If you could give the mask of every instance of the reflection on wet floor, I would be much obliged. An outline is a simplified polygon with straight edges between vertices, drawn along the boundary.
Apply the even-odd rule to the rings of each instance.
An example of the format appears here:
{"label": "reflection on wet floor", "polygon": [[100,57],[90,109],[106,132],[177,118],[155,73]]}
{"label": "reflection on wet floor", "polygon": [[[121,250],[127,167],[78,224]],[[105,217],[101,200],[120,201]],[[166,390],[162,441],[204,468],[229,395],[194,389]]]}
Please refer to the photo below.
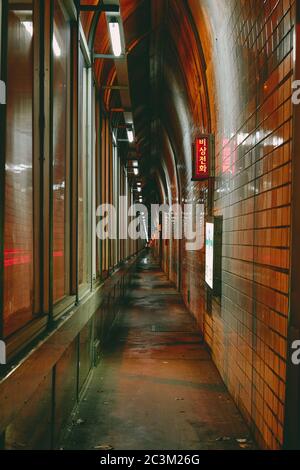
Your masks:
{"label": "reflection on wet floor", "polygon": [[62,446],[67,449],[105,449],[128,450],[137,449],[146,450],[155,449],[159,450],[246,449],[253,448],[248,429],[223,383],[212,361],[199,333],[194,320],[188,312],[180,295],[161,271],[158,264],[148,255],[140,260],[133,277],[128,302],[122,309],[119,321],[110,340],[102,361],[95,371],[85,397],[81,403],[71,431]]}

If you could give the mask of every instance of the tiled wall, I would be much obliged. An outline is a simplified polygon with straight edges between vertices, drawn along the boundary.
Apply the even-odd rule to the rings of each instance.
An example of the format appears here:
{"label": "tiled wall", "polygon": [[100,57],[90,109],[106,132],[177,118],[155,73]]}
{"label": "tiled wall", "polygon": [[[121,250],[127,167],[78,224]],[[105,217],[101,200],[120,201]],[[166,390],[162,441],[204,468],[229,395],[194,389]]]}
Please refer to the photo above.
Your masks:
{"label": "tiled wall", "polygon": [[[206,183],[191,182],[192,176],[192,147],[193,139],[197,134],[205,131],[207,124],[207,117],[205,113],[205,93],[199,76],[201,72],[195,53],[197,46],[187,15],[182,9],[182,1],[175,0],[170,3],[167,13],[167,35],[164,46],[164,88],[161,118],[164,126],[168,131],[169,146],[171,145],[173,150],[172,155],[177,167],[177,174],[172,173],[167,165],[170,180],[173,186],[177,186],[174,179],[178,178],[178,191],[173,193],[173,203],[178,199],[184,213],[184,206],[190,204],[204,204],[207,212],[207,201],[208,195]],[[201,328],[203,328],[206,305],[206,297],[204,281],[204,266],[205,258],[204,249],[197,251],[186,251],[186,239],[180,241],[180,285],[184,300],[190,310],[195,316]],[[178,257],[178,253],[173,249],[172,260]],[[196,217],[196,211],[192,219],[195,230]],[[171,158],[166,156],[167,152],[163,146],[164,159]]]}
{"label": "tiled wall", "polygon": [[289,243],[290,229],[292,109],[291,94],[292,86],[294,5],[292,0],[241,1],[237,0],[222,2],[222,8],[217,12],[220,1],[202,1],[206,14],[210,16],[214,38],[213,52],[206,73],[214,77],[209,83],[215,119],[213,126],[216,136],[216,174],[214,214],[223,216],[222,289],[221,302],[213,302],[211,315],[205,314],[205,337],[212,349],[214,359],[226,383],[241,409],[252,424],[258,441],[270,448],[280,448],[283,442],[284,402],[285,398],[287,315],[288,311]]}
{"label": "tiled wall", "polygon": [[[225,382],[251,427],[258,443],[264,447],[275,449],[283,447],[283,435],[286,369],[286,345],[288,308],[291,181],[292,108],[291,95],[293,75],[293,41],[295,7],[294,0],[189,0],[188,4],[201,40],[205,60],[212,130],[216,139],[216,172],[213,214],[223,216],[222,279],[222,296],[207,300],[204,282],[204,251],[187,253],[182,243],[182,290],[185,301],[196,318],[212,351],[213,358]],[[198,131],[209,131],[208,125],[196,111],[204,101],[190,89],[185,97],[181,90],[192,86],[193,80],[184,75],[199,73],[193,66],[183,67],[186,59],[183,45],[177,46],[183,79],[181,86],[172,82],[172,58],[164,67],[169,90],[165,95],[163,122],[171,128],[174,137],[182,201],[207,202],[207,190],[199,184],[191,183],[190,151],[193,138]],[[177,0],[173,0],[169,21],[179,4]],[[197,64],[195,57],[190,59],[189,63]],[[167,123],[172,114],[174,123]],[[171,58],[171,52],[165,54]]]}

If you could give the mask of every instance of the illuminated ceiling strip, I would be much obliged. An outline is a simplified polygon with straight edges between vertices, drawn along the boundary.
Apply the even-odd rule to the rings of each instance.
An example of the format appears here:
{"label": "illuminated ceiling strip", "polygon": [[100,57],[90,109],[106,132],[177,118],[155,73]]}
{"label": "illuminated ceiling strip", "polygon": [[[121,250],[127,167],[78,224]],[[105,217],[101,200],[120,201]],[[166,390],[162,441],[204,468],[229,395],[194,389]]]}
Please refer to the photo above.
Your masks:
{"label": "illuminated ceiling strip", "polygon": [[121,31],[119,21],[116,17],[112,17],[109,21],[108,23],[111,42],[112,47],[114,56],[118,57],[122,56],[122,51],[123,47],[122,46]]}

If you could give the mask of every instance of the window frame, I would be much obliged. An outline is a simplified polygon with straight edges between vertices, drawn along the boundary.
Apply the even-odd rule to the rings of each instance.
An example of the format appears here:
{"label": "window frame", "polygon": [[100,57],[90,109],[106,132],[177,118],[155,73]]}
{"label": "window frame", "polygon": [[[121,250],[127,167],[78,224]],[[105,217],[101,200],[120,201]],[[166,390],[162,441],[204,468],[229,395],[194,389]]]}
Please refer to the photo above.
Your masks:
{"label": "window frame", "polygon": [[[0,339],[3,339],[3,327],[4,323],[3,314],[4,292],[4,285],[3,281],[4,277],[4,219],[5,197],[5,158],[6,136],[6,103],[4,104],[0,104],[0,316],[1,314],[0,323]],[[2,0],[0,7],[0,79],[6,86],[7,80],[7,30],[8,20],[7,22],[8,9],[7,0]]]}
{"label": "window frame", "polygon": [[77,29],[73,22],[76,21],[76,13],[68,5],[58,0],[64,13],[68,16],[70,30],[69,61],[68,67],[67,94],[67,116],[65,169],[66,173],[65,178],[66,182],[65,195],[66,200],[65,207],[65,217],[64,221],[65,229],[65,254],[65,288],[67,292],[64,297],[56,302],[53,299],[53,288],[54,284],[53,269],[53,231],[54,227],[53,212],[53,205],[54,201],[53,194],[53,163],[54,155],[53,140],[54,91],[54,54],[52,44],[54,33],[54,0],[51,0],[50,7],[50,107],[49,111],[50,119],[50,135],[49,146],[50,150],[49,167],[49,182],[45,184],[49,191],[49,241],[49,310],[51,319],[57,318],[61,314],[67,309],[74,304],[76,300],[76,296],[72,287],[72,267],[71,260],[74,253],[71,232],[73,214],[71,209],[73,189],[71,155],[72,149],[73,135],[76,130],[72,122],[72,110],[74,105],[74,101],[72,89],[73,81],[73,64],[76,51],[73,47],[74,28],[76,31]]}
{"label": "window frame", "polygon": [[[33,130],[33,145],[34,225],[34,305],[32,319],[6,339],[8,360],[20,352],[38,336],[43,333],[85,296],[91,292],[93,285],[93,212],[97,183],[93,177],[93,184],[89,185],[88,206],[88,250],[89,282],[84,286],[78,286],[78,165],[79,139],[78,118],[79,82],[79,54],[81,49],[83,54],[88,76],[87,92],[89,121],[87,125],[88,164],[87,171],[90,179],[99,154],[97,149],[93,150],[96,140],[95,118],[91,113],[97,106],[98,90],[93,80],[92,63],[89,49],[73,0],[65,0],[63,4],[70,18],[71,38],[71,55],[69,92],[71,97],[70,103],[69,168],[69,206],[68,210],[70,237],[69,278],[69,295],[54,305],[52,301],[53,282],[51,269],[52,247],[51,235],[52,231],[51,171],[53,152],[50,145],[53,141],[52,116],[51,109],[53,105],[53,80],[51,67],[53,18],[53,0],[46,2],[32,0],[34,15],[34,74],[33,97],[34,107]],[[3,314],[4,286],[3,282],[4,266],[4,237],[5,151],[6,121],[6,105],[0,105],[0,147],[1,151],[0,160],[0,285],[0,339],[3,339]],[[6,83],[7,70],[7,44],[8,24],[5,20],[8,13],[8,0],[2,0],[0,7],[0,58],[1,62],[0,79]]]}
{"label": "window frame", "polygon": [[[41,158],[39,158],[40,152],[40,142],[41,140],[40,131],[41,126],[40,117],[41,90],[40,86],[41,68],[40,57],[44,44],[43,24],[45,12],[43,7],[38,0],[32,0],[34,30],[33,41],[33,109],[33,121],[32,125],[33,141],[32,159],[33,169],[33,250],[34,257],[33,268],[33,286],[34,292],[32,316],[30,320],[13,332],[5,337],[7,345],[7,352],[8,358],[23,348],[38,334],[47,326],[48,316],[45,312],[42,306],[41,287],[43,284],[40,277],[42,261],[40,256],[37,255],[41,253],[41,237],[36,235],[41,231],[40,202],[42,198],[39,178]],[[4,323],[3,311],[4,293],[4,241],[5,207],[5,172],[6,150],[6,139],[7,105],[1,105],[0,111],[1,115],[0,124],[1,148],[0,175],[1,191],[0,214],[0,308],[1,313],[0,324],[0,337],[4,339],[4,333],[3,329]],[[8,23],[9,1],[3,0],[1,14],[2,23],[1,28],[1,79],[7,84],[8,42]]]}
{"label": "window frame", "polygon": [[[75,231],[77,224],[77,158],[72,158],[72,164],[70,168],[70,230],[71,234],[70,247],[70,294],[53,307],[51,301],[53,280],[51,274],[51,260],[52,256],[51,241],[51,190],[50,184],[51,178],[51,143],[53,136],[51,129],[51,96],[52,86],[51,77],[52,27],[51,2],[41,2],[33,0],[34,20],[34,83],[33,154],[34,174],[33,178],[34,192],[34,283],[34,307],[32,319],[6,339],[8,359],[22,350],[37,336],[43,332],[61,315],[70,309],[78,301],[77,270],[77,237]],[[71,70],[70,77],[71,113],[72,121],[70,125],[70,154],[76,156],[78,151],[78,124],[77,120],[78,112],[77,108],[78,102],[78,44],[81,29],[74,2],[67,0],[63,3],[70,17],[71,31]],[[6,120],[6,105],[0,105],[0,137],[1,157],[0,164],[0,294],[0,338],[3,339],[3,312],[4,288],[3,280],[4,268],[4,236],[5,178],[5,150]],[[0,5],[1,13],[1,61],[0,78],[6,84],[7,68],[7,47],[8,23],[5,19],[8,14],[8,0],[3,0]]]}
{"label": "window frame", "polygon": [[[80,90],[80,64],[79,55],[82,54],[83,62],[83,68],[85,95],[83,103],[86,110],[87,121],[85,127],[85,137],[86,155],[87,159],[86,164],[86,180],[92,182],[88,186],[88,190],[86,194],[87,200],[87,230],[86,234],[87,238],[86,264],[87,266],[87,279],[81,285],[77,276],[77,298],[79,302],[92,290],[93,282],[92,268],[93,264],[92,258],[93,252],[93,241],[92,232],[93,220],[92,215],[94,185],[92,177],[93,143],[93,121],[92,117],[93,103],[93,83],[92,62],[89,49],[81,23],[79,23],[79,40],[78,63],[78,83],[77,87],[78,99],[78,108],[79,106],[79,100],[82,99],[82,90]],[[79,246],[78,242],[79,236],[79,224],[77,224],[77,273],[79,273]],[[79,154],[81,147],[80,141],[79,114],[77,126],[78,132],[78,161],[79,163]],[[77,191],[78,193],[78,185],[80,168],[78,162],[77,176]],[[78,220],[78,195],[77,193],[77,220]]]}

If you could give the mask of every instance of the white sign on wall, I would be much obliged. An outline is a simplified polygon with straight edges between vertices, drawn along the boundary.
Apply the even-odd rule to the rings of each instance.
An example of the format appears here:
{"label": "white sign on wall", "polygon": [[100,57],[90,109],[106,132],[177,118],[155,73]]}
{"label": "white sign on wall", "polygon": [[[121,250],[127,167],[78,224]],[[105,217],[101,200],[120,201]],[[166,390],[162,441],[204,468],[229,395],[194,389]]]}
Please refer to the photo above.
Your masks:
{"label": "white sign on wall", "polygon": [[5,84],[1,79],[0,81],[0,104],[6,104],[6,88]]}
{"label": "white sign on wall", "polygon": [[214,224],[212,223],[206,223],[206,244],[205,242],[206,247],[205,268],[205,281],[210,288],[213,289],[213,278],[214,274],[213,270],[214,256]]}
{"label": "white sign on wall", "polygon": [[5,365],[6,363],[6,344],[1,339],[0,344],[0,365]]}

